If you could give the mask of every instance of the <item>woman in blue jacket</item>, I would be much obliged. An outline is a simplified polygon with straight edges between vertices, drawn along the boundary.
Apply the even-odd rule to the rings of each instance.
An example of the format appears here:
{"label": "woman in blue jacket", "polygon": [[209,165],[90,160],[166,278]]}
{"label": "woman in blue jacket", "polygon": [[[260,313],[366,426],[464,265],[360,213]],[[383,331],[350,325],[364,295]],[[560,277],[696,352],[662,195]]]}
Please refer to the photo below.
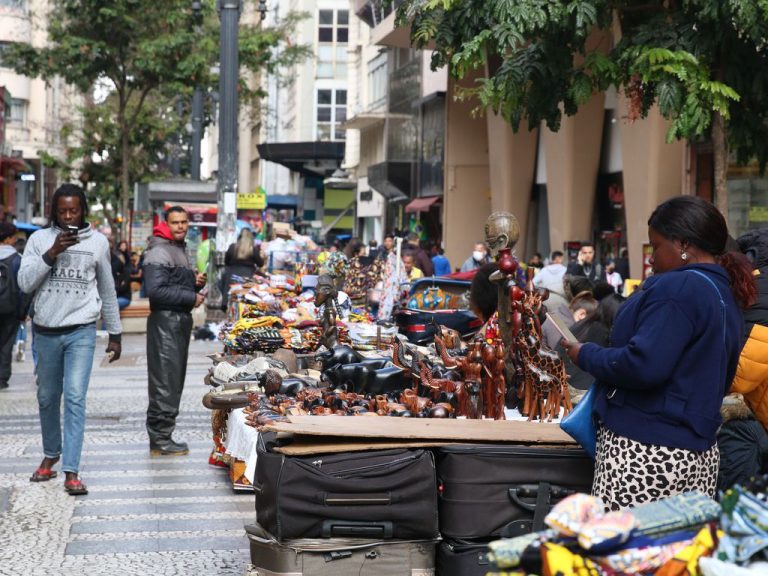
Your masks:
{"label": "woman in blue jacket", "polygon": [[591,343],[564,344],[572,361],[595,377],[599,387],[593,413],[599,424],[595,476],[592,492],[611,509],[627,508],[689,490],[699,490],[713,497],[720,463],[715,436],[721,421],[719,409],[736,371],[743,335],[742,309],[754,302],[756,291],[749,263],[741,253],[725,252],[728,233],[725,219],[712,204],[697,197],[675,197],[659,205],[648,220],[654,275],[619,309],[612,332],[610,348]]}

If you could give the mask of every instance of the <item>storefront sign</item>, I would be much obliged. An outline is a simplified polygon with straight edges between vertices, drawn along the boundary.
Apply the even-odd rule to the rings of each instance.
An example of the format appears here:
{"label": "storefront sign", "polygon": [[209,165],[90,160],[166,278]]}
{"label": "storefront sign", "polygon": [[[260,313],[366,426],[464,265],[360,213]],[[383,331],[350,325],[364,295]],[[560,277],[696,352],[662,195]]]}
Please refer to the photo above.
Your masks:
{"label": "storefront sign", "polygon": [[760,206],[752,206],[749,211],[749,222],[768,222],[768,207]]}
{"label": "storefront sign", "polygon": [[237,210],[262,210],[266,208],[267,196],[264,190],[260,189],[253,193],[241,194],[237,194]]}

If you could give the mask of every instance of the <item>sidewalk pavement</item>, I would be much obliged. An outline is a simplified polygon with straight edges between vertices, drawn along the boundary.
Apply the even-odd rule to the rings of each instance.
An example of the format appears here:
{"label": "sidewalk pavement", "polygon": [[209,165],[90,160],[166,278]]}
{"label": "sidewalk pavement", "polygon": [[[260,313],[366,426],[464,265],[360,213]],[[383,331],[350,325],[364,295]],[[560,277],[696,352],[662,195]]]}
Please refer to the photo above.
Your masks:
{"label": "sidewalk pavement", "polygon": [[41,443],[31,352],[27,349],[26,362],[14,362],[10,388],[0,392],[0,575],[50,576],[132,575],[173,576],[243,575],[249,559],[243,525],[255,519],[253,494],[233,491],[225,469],[214,469],[206,463],[211,448],[210,413],[200,401],[206,389],[201,380],[211,363],[206,356],[221,348],[217,342],[192,342],[184,394],[175,437],[190,444],[190,455],[178,457],[150,457],[144,424],[147,398],[145,335],[124,335],[123,357],[110,366],[105,357],[106,338],[99,338],[88,396],[86,432],[80,473],[91,493],[76,498],[63,491],[63,474],[50,482],[32,483],[28,479],[42,458]]}

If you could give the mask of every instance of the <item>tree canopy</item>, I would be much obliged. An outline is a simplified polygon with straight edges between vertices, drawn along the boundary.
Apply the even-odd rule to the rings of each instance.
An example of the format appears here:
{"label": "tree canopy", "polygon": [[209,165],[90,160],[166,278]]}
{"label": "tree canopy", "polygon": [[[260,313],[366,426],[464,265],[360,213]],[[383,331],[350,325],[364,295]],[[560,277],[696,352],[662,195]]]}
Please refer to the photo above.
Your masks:
{"label": "tree canopy", "polygon": [[[58,76],[85,94],[85,105],[77,121],[65,129],[72,143],[65,159],[54,159],[41,150],[45,162],[58,161],[63,168],[79,170],[82,181],[90,181],[103,199],[116,198],[125,216],[131,194],[132,184],[148,177],[162,177],[168,169],[173,149],[182,147],[192,91],[198,86],[209,96],[215,93],[218,83],[216,67],[219,49],[219,24],[214,0],[202,0],[200,15],[193,14],[190,0],[56,0],[49,13],[35,15],[46,20],[49,40],[44,49],[16,43],[3,54],[4,64],[27,76],[49,79]],[[307,47],[291,45],[290,35],[301,14],[291,14],[274,28],[241,22],[239,37],[240,68],[254,76],[262,71],[275,74],[307,56]],[[255,104],[264,93],[259,86],[241,79],[240,96],[243,104]],[[180,118],[176,110],[178,101],[183,102],[184,118]],[[210,96],[206,102],[208,119],[213,108]]]}
{"label": "tree canopy", "polygon": [[[756,158],[763,170],[768,159],[768,0],[405,0],[398,10],[399,24],[412,25],[412,40],[416,47],[434,47],[433,68],[447,66],[454,77],[463,78],[470,70],[486,68],[487,74],[474,85],[460,90],[459,97],[476,97],[479,107],[500,112],[517,130],[524,117],[533,129],[543,121],[553,130],[558,130],[563,113],[571,115],[596,92],[613,85],[629,98],[629,119],[643,118],[656,103],[662,115],[671,121],[668,139],[714,137],[716,169],[719,161],[722,179],[717,190],[725,196],[724,168],[729,144],[741,164]],[[599,30],[609,31],[600,42],[592,41]],[[723,136],[717,134],[718,123],[722,124]]]}

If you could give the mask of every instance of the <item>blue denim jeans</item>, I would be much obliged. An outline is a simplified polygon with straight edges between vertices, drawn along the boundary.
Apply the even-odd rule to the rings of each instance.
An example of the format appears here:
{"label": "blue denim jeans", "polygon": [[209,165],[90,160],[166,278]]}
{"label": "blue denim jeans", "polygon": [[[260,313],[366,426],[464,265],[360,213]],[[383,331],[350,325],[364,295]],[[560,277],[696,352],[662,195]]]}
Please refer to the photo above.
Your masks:
{"label": "blue denim jeans", "polygon": [[[35,331],[33,345],[38,355],[37,376],[37,394],[42,434],[44,455],[50,459],[62,455],[62,471],[78,473],[83,442],[86,413],[86,397],[94,355],[96,334],[95,323],[60,334],[45,334]],[[61,402],[62,394],[64,398],[63,451],[62,446]]]}

